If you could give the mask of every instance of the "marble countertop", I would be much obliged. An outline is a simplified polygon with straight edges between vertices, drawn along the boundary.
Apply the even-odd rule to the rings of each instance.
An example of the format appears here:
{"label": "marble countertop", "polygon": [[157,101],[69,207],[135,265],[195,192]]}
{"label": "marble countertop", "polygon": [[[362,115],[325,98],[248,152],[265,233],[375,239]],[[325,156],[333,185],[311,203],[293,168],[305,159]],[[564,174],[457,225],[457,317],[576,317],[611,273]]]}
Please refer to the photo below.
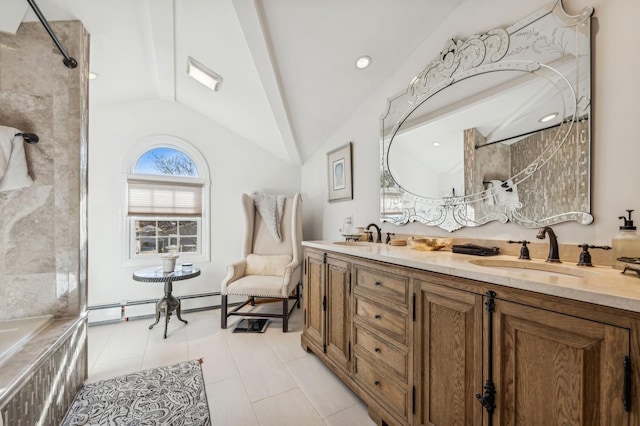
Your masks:
{"label": "marble countertop", "polygon": [[[516,288],[640,313],[640,276],[629,273],[623,275],[620,271],[607,266],[582,267],[574,263],[548,264],[543,259],[521,260],[514,256],[501,255],[486,257],[459,254],[448,251],[419,251],[406,246],[393,246],[382,244],[361,242],[351,245],[342,242],[322,241],[303,241],[303,246],[424,270]],[[546,269],[555,268],[560,273],[538,270],[534,268]],[[514,268],[526,265],[528,269]],[[491,265],[485,266],[476,263],[487,263]]]}

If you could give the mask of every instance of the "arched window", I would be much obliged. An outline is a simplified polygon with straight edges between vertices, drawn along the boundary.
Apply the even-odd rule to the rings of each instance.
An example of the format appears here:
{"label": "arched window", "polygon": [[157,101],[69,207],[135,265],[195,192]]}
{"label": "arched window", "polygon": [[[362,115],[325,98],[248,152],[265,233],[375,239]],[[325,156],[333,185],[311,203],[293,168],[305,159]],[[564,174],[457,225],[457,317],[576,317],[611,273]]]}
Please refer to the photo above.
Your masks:
{"label": "arched window", "polygon": [[181,260],[208,260],[208,232],[204,232],[208,221],[207,195],[208,191],[208,169],[201,155],[189,144],[177,138],[166,136],[154,136],[139,141],[139,147],[132,156],[127,181],[127,214],[129,247],[128,251],[130,260],[147,258],[157,262],[157,254],[175,251],[180,254]]}

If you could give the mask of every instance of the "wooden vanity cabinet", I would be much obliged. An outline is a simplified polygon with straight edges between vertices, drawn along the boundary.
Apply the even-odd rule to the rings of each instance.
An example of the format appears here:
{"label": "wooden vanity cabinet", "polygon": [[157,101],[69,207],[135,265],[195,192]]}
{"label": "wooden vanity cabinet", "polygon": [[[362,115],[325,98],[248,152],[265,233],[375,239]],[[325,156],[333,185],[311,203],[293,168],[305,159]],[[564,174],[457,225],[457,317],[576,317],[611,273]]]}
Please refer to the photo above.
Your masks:
{"label": "wooden vanity cabinet", "polygon": [[403,270],[392,266],[354,260],[352,268],[354,286],[353,295],[353,376],[356,383],[364,389],[383,409],[378,414],[381,420],[388,424],[408,424],[412,415],[413,401],[412,384],[411,340],[412,320],[409,302],[413,300],[409,277],[403,274]]}
{"label": "wooden vanity cabinet", "polygon": [[630,353],[630,330],[625,328],[587,319],[564,314],[563,303],[557,304],[558,312],[497,299],[495,305],[493,354],[494,368],[493,372],[497,390],[494,424],[501,425],[529,424],[534,425],[630,425],[630,413],[625,411],[625,375]]}
{"label": "wooden vanity cabinet", "polygon": [[472,426],[481,425],[483,420],[483,410],[475,395],[483,390],[483,295],[444,286],[441,279],[433,279],[427,275],[422,275],[416,282],[416,322],[414,330],[415,377],[416,397],[415,424],[441,426],[451,425]]}
{"label": "wooden vanity cabinet", "polygon": [[416,425],[474,425],[489,424],[488,413],[475,395],[484,393],[490,375],[495,388],[494,408],[492,425],[631,425],[631,414],[625,410],[625,401],[631,404],[630,380],[631,328],[637,329],[638,321],[622,312],[573,301],[437,274],[423,273],[415,280],[417,295],[414,343],[415,347]]}
{"label": "wooden vanity cabinet", "polygon": [[317,352],[321,351],[339,368],[348,374],[350,369],[351,345],[351,318],[350,313],[351,297],[351,264],[340,257],[321,252],[306,250],[305,255],[303,296],[304,310],[303,344],[311,347]]}
{"label": "wooden vanity cabinet", "polygon": [[[452,276],[417,270],[351,256],[327,254],[306,248],[305,253],[305,322],[301,345],[314,351],[369,407],[370,416],[380,425],[446,426],[453,425],[625,425],[640,426],[640,366],[640,314]],[[485,388],[491,382],[495,390],[494,399],[485,405],[494,407],[491,418],[477,396],[486,397]]]}

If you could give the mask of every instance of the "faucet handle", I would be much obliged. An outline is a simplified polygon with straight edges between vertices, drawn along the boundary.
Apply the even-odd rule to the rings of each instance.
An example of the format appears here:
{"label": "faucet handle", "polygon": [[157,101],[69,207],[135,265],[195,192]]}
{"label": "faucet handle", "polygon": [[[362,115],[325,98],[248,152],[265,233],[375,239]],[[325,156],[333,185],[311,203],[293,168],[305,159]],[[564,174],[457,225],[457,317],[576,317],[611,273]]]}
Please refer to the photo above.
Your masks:
{"label": "faucet handle", "polygon": [[373,242],[373,240],[372,231],[368,231],[368,230],[364,232],[367,234],[367,241],[369,242]]}
{"label": "faucet handle", "polygon": [[593,266],[591,258],[591,255],[588,250],[589,248],[598,249],[609,250],[612,248],[606,245],[600,246],[591,245],[584,243],[577,246],[583,249],[579,257],[579,262],[576,264],[579,266]]}
{"label": "faucet handle", "polygon": [[527,260],[531,260],[529,250],[527,246],[530,242],[531,241],[522,240],[518,241],[508,240],[507,242],[510,244],[518,243],[516,244],[522,244],[522,246],[520,250],[520,254],[519,259]]}
{"label": "faucet handle", "polygon": [[391,240],[391,236],[393,236],[396,234],[391,232],[386,232],[386,237],[385,244],[390,244]]}

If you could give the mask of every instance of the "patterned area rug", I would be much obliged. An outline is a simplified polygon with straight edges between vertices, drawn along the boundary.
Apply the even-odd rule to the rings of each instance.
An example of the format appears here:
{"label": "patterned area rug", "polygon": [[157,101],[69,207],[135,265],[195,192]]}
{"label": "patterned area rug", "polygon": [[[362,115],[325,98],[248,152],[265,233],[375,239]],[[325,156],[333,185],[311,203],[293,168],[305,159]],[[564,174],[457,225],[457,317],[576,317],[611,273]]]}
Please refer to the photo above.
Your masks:
{"label": "patterned area rug", "polygon": [[111,379],[84,385],[77,394],[62,423],[63,426],[91,425],[136,425],[207,426],[211,424],[200,359],[187,362],[143,371]]}

